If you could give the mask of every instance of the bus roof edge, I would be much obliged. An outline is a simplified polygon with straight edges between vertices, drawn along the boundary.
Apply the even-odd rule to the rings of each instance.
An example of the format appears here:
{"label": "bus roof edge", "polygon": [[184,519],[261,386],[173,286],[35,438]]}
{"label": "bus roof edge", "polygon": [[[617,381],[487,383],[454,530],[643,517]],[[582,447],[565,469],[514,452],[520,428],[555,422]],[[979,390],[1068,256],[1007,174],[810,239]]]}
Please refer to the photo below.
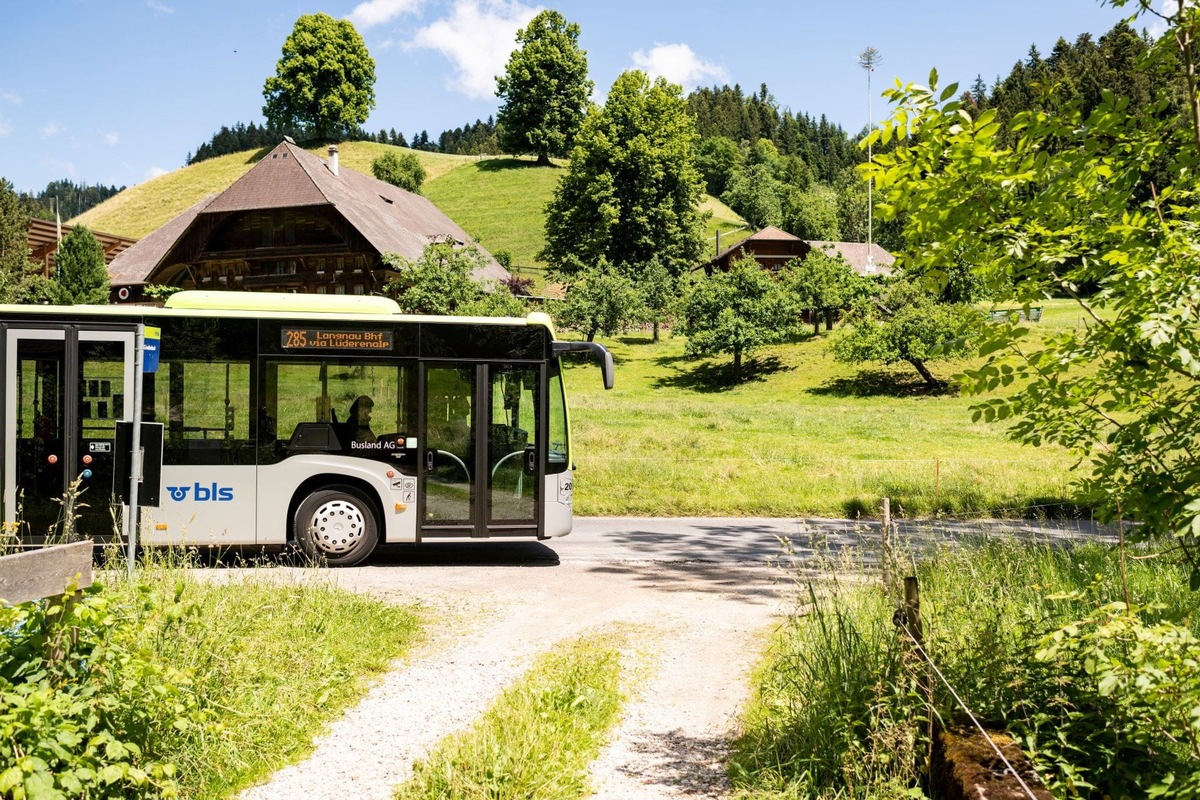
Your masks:
{"label": "bus roof edge", "polygon": [[198,290],[182,290],[168,297],[164,307],[173,309],[249,311],[274,311],[312,313],[322,312],[352,314],[397,315],[402,312],[395,301],[385,297],[342,295],[294,294],[260,292]]}

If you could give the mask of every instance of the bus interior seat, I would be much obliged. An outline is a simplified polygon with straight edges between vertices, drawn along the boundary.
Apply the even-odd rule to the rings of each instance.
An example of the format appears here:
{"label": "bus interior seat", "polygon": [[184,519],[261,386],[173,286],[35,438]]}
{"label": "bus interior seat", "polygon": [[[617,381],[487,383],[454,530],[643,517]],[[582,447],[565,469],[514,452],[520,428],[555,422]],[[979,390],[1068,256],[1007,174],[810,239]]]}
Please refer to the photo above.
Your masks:
{"label": "bus interior seat", "polygon": [[303,453],[340,452],[343,448],[337,432],[333,424],[322,422],[299,422],[294,430],[288,444],[288,451],[294,454]]}

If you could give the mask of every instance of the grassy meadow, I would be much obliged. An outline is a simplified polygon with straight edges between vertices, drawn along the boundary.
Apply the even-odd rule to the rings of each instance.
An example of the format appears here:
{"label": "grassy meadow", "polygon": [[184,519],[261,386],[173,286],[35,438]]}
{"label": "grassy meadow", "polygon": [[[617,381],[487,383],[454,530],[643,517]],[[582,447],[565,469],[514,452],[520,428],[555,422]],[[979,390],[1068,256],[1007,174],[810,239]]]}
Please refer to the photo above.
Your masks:
{"label": "grassy meadow", "polygon": [[[835,362],[827,348],[834,332],[764,349],[746,366],[750,379],[733,386],[729,358],[690,359],[684,356],[684,339],[667,335],[654,344],[648,331],[606,340],[616,361],[616,388],[605,393],[594,365],[577,362],[567,376],[572,413],[573,459],[577,464],[575,504],[580,515],[780,515],[875,516],[884,496],[904,515],[1014,516],[1030,507],[1048,514],[1070,512],[1077,499],[1069,485],[1073,458],[1059,447],[1027,448],[1006,439],[1003,426],[971,421],[970,406],[984,398],[961,397],[955,390],[930,394],[909,365],[864,370]],[[1052,301],[1035,330],[1049,332],[1078,324],[1078,315],[1067,301]],[[933,373],[946,380],[970,361],[933,363]]]}

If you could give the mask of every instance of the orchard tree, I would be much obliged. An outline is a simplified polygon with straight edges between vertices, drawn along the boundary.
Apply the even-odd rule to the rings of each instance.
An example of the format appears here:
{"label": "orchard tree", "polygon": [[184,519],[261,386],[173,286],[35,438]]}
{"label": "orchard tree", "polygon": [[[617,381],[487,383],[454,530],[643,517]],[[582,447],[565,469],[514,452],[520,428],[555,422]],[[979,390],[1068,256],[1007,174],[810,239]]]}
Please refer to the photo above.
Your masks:
{"label": "orchard tree", "polygon": [[562,177],[546,210],[546,246],[538,256],[559,272],[567,275],[579,264],[599,264],[603,260],[614,269],[629,274],[655,258],[674,276],[696,265],[704,249],[703,218],[699,206],[704,187],[695,163],[696,131],[677,86],[659,78],[652,82],[641,71],[628,71],[617,77],[603,108],[590,111],[577,138],[567,173]]}
{"label": "orchard tree", "polygon": [[743,358],[749,357],[762,346],[780,341],[792,330],[793,316],[778,285],[770,273],[763,270],[753,258],[746,257],[733,262],[727,270],[699,280],[692,288],[683,304],[681,332],[687,337],[686,353],[695,357],[726,353],[733,357],[734,382],[741,382]]}
{"label": "orchard tree", "polygon": [[62,295],[62,302],[68,304],[107,304],[109,297],[109,278],[104,257],[103,247],[93,234],[84,226],[76,225],[62,240],[56,255],[58,282]]}
{"label": "orchard tree", "polygon": [[374,177],[410,192],[419,193],[426,176],[426,172],[419,158],[413,152],[399,153],[388,152],[376,158],[372,164],[372,170]]}
{"label": "orchard tree", "polygon": [[644,316],[643,299],[629,276],[610,270],[605,263],[597,266],[582,267],[574,273],[557,316],[558,321],[562,326],[585,333],[587,341],[592,342],[597,334],[612,335],[625,331]]}
{"label": "orchard tree", "polygon": [[549,166],[551,156],[561,157],[567,155],[586,114],[593,85],[589,79],[586,52],[578,46],[580,27],[574,23],[568,23],[562,14],[553,10],[544,10],[537,14],[526,27],[517,33],[518,49],[511,54],[503,76],[497,76],[497,96],[503,99],[497,117],[501,147],[507,152],[516,154],[535,153],[539,165]]}
{"label": "orchard tree", "polygon": [[971,341],[978,336],[983,321],[981,313],[969,306],[940,303],[919,283],[901,279],[886,287],[880,296],[861,298],[848,315],[848,326],[834,342],[832,349],[836,361],[853,364],[876,363],[886,365],[904,362],[912,366],[929,388],[942,388],[946,383],[935,376],[928,366],[929,362],[966,354]]}
{"label": "orchard tree", "polygon": [[850,305],[855,299],[863,280],[856,275],[848,263],[838,254],[831,255],[814,248],[805,258],[793,260],[780,272],[780,281],[789,299],[797,308],[806,310],[810,313],[814,336],[820,333],[820,322],[823,316],[828,330],[832,330],[834,317],[837,311]]}
{"label": "orchard tree", "polygon": [[300,16],[284,43],[275,74],[266,80],[263,92],[266,103],[262,109],[270,129],[302,128],[318,140],[335,138],[362,125],[375,105],[375,65],[360,34],[348,20],[337,20],[324,13]]}

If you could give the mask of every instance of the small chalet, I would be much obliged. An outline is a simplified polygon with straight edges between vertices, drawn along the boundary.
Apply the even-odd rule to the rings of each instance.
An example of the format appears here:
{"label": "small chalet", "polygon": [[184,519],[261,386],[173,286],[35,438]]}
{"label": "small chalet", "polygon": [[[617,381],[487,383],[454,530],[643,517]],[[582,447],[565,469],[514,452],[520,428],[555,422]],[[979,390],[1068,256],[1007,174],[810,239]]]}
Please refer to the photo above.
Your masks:
{"label": "small chalet", "polygon": [[[328,162],[313,155],[288,140],[276,147],[225,191],[207,197],[114,258],[109,269],[114,302],[138,302],[146,284],[160,284],[192,289],[221,289],[328,294],[370,294],[381,289],[393,274],[382,261],[386,252],[417,260],[430,243],[447,242],[462,246],[472,242],[468,234],[426,198],[338,165],[337,146],[330,146]],[[473,277],[480,282],[509,280],[509,272],[481,248],[487,262]]]}
{"label": "small chalet", "polygon": [[[27,245],[30,250],[31,260],[41,263],[45,277],[50,278],[55,267],[57,250],[61,237],[71,232],[75,226],[34,218],[29,221],[27,236]],[[90,231],[102,247],[106,264],[111,264],[115,257],[136,243],[136,239],[95,231]]]}
{"label": "small chalet", "polygon": [[717,254],[707,265],[707,271],[727,270],[732,263],[746,255],[750,255],[765,269],[776,272],[793,259],[803,259],[815,248],[832,255],[840,255],[858,275],[889,275],[893,272],[894,256],[876,244],[847,242],[805,241],[774,226],[768,226]]}

